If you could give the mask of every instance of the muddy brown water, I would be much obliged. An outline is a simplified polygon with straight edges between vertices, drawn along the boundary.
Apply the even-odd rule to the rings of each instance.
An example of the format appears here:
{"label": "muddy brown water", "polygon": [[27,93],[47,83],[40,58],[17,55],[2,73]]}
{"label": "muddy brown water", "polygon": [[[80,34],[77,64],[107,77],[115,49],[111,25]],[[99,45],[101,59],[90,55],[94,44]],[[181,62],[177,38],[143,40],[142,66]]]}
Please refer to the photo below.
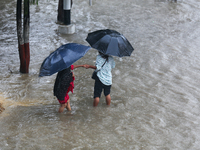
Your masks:
{"label": "muddy brown water", "polygon": [[[52,149],[87,150],[100,149],[161,150],[198,150],[200,143],[200,103],[200,58],[200,25],[200,0],[177,0],[177,2],[165,0],[126,0],[122,1],[114,0],[93,0],[91,7],[88,0],[76,0],[73,5],[71,18],[76,27],[76,33],[72,35],[62,35],[58,33],[58,24],[56,24],[58,0],[40,0],[38,5],[30,5],[30,45],[31,57],[29,74],[19,74],[19,58],[17,40],[15,14],[16,0],[0,0],[0,97],[0,101],[6,109],[0,116],[0,150],[39,149],[43,150]],[[52,92],[55,76],[38,78],[39,69],[44,58],[61,45],[66,43],[73,42],[88,45],[85,40],[88,32],[107,28],[113,29],[123,34],[128,39],[135,49],[131,57],[115,58],[116,67],[113,71],[113,82],[111,94],[112,98],[111,106],[107,108],[103,95],[97,108],[93,108],[93,86],[94,82],[91,78],[92,71],[81,68],[75,69],[74,73],[76,77],[74,93],[70,94],[72,111],[60,114],[57,112],[59,107],[58,103]],[[97,51],[92,49],[75,64],[94,64]]]}

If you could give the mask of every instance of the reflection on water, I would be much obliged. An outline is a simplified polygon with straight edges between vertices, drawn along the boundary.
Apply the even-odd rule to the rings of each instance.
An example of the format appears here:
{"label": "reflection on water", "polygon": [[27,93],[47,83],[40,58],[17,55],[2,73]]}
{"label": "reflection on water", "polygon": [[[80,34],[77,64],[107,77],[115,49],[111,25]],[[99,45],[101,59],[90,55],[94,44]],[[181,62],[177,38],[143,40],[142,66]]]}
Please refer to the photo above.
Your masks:
{"label": "reflection on water", "polygon": [[[0,116],[0,149],[118,149],[142,149],[146,150],[169,149],[199,149],[200,140],[199,136],[200,132],[200,110],[199,99],[200,88],[199,84],[200,76],[199,60],[200,34],[199,20],[200,4],[198,0],[181,1],[135,0],[126,0],[122,2],[117,0],[109,0],[93,1],[93,5],[89,7],[89,1],[76,0],[73,5],[72,14],[72,23],[76,24],[76,33],[72,35],[59,35],[56,22],[58,1],[52,0],[40,0],[38,5],[31,5],[30,42],[31,57],[29,74],[19,74],[19,59],[16,30],[15,13],[16,1],[9,0],[5,1],[0,0],[0,45],[0,101],[6,109]],[[97,108],[93,108],[93,86],[94,82],[91,78],[92,71],[81,68],[75,69],[74,73],[76,77],[74,93],[70,93],[72,111],[58,114],[59,105],[53,94],[53,85],[57,74],[47,77],[38,78],[39,68],[45,57],[63,44],[73,42],[88,45],[85,40],[88,32],[107,28],[117,30],[127,38],[135,49],[131,57],[119,58],[115,57],[116,67],[113,71],[112,99],[111,106],[107,108],[103,95]],[[94,64],[97,53],[96,49],[92,49],[75,64]]]}

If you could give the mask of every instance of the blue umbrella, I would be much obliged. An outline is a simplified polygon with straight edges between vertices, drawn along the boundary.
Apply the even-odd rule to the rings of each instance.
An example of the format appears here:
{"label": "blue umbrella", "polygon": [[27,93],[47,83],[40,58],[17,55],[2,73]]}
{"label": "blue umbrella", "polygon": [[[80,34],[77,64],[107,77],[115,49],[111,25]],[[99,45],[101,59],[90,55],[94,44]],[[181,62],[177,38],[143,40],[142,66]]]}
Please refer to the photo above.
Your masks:
{"label": "blue umbrella", "polygon": [[134,49],[127,39],[121,34],[114,30],[106,29],[104,30],[99,30],[89,33],[86,39],[86,40],[90,45],[92,47],[103,53],[103,54],[116,56],[121,57],[126,56],[130,56]]}
{"label": "blue umbrella", "polygon": [[53,74],[69,67],[75,62],[79,59],[84,56],[91,47],[75,43],[69,43],[64,45],[63,45],[50,54],[43,62],[40,69],[39,77],[45,76],[49,76]]}

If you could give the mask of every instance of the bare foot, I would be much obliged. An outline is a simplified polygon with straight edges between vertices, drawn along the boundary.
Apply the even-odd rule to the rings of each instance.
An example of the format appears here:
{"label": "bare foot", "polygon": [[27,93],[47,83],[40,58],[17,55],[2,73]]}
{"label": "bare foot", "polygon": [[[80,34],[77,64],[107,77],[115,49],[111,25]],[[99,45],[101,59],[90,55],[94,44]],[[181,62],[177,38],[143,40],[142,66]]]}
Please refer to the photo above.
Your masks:
{"label": "bare foot", "polygon": [[70,103],[70,99],[69,99],[66,104],[67,104],[66,107],[67,110],[70,111],[71,111]]}

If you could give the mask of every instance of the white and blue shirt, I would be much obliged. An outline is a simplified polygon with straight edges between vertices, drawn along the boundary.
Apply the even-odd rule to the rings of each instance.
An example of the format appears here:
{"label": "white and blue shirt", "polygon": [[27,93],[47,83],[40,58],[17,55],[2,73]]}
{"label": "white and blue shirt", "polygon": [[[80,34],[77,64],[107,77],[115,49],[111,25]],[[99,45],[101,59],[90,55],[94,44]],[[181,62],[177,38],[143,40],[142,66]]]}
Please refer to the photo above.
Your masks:
{"label": "white and blue shirt", "polygon": [[[108,61],[102,57],[100,56],[102,55],[98,55],[96,58],[96,66],[98,71],[99,69],[101,70],[97,72],[97,76],[98,76],[100,81],[105,85],[111,85],[112,83],[112,75],[111,71],[113,67],[114,69],[115,65],[115,62],[112,56],[110,56],[108,57]],[[104,65],[102,68],[103,63]],[[106,64],[105,62],[106,60]]]}

